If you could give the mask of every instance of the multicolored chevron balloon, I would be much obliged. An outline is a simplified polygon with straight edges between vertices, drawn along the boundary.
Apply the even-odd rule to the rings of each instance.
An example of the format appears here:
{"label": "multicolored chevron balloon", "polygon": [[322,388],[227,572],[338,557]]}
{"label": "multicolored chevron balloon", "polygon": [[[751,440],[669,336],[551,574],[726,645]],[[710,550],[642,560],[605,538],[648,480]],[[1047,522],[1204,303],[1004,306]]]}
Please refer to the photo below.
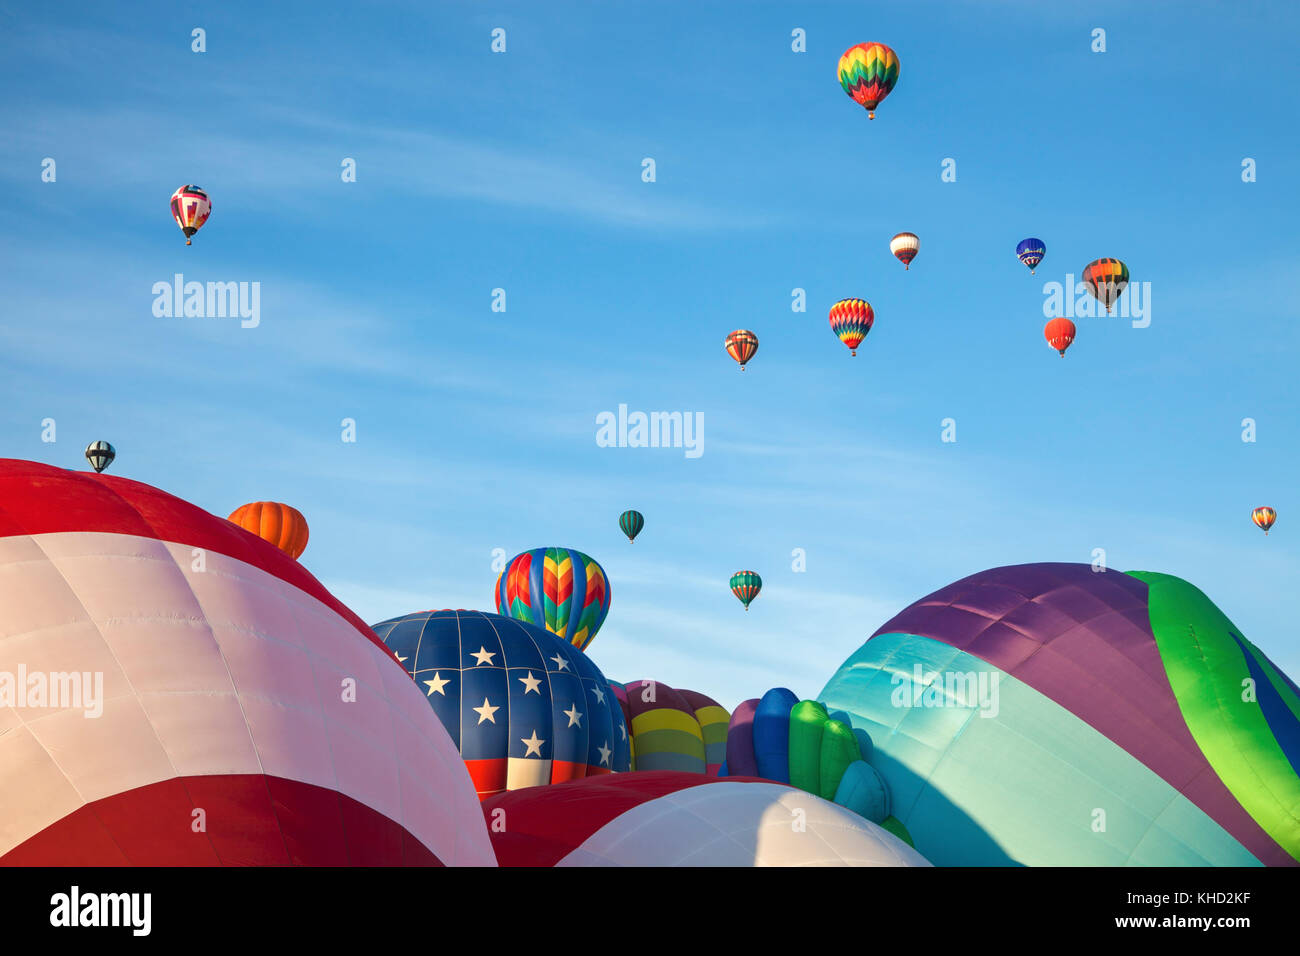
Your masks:
{"label": "multicolored chevron balloon", "polygon": [[562,548],[539,548],[519,554],[510,561],[496,581],[495,602],[498,613],[542,627],[583,650],[591,643],[609,612],[611,589],[603,568],[591,557],[574,549]]}
{"label": "multicolored chevron balloon", "polygon": [[856,356],[856,349],[874,325],[874,310],[866,300],[854,298],[837,301],[831,308],[829,314],[829,322],[833,331],[851,351],[851,356]]}
{"label": "multicolored chevron balloon", "polygon": [[898,81],[900,70],[900,60],[892,49],[880,43],[860,43],[848,49],[838,61],[838,78],[844,92],[869,111],[869,119],[873,119],[876,106],[888,96]]}

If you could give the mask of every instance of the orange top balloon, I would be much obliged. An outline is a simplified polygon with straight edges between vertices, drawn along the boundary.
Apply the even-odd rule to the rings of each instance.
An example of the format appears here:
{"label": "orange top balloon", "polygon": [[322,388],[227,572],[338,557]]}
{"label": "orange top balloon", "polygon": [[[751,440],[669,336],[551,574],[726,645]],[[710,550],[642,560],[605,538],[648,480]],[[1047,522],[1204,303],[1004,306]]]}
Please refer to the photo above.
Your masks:
{"label": "orange top balloon", "polygon": [[240,506],[229,516],[229,520],[276,546],[290,556],[296,559],[303,553],[308,542],[309,530],[304,516],[296,509],[283,503],[271,502],[254,502]]}

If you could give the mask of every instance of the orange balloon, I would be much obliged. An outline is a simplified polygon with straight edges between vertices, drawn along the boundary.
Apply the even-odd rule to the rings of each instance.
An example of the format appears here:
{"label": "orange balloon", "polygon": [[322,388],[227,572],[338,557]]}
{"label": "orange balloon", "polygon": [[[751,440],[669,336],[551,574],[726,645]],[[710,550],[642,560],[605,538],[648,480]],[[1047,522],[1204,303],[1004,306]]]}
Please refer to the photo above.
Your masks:
{"label": "orange balloon", "polygon": [[293,507],[278,502],[253,502],[241,506],[229,515],[229,520],[274,545],[296,560],[303,552],[308,542],[309,532],[307,523],[303,515]]}
{"label": "orange balloon", "polygon": [[1072,344],[1076,335],[1076,329],[1074,323],[1067,319],[1058,317],[1051,320],[1045,325],[1044,334],[1049,345],[1054,349],[1058,350],[1062,358],[1067,348]]}

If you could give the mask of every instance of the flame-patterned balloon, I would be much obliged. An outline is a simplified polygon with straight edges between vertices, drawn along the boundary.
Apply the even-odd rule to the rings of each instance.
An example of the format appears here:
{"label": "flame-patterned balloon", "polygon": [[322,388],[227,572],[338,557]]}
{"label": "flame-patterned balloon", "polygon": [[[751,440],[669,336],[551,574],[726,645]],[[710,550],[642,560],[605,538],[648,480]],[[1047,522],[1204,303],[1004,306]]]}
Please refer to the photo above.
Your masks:
{"label": "flame-patterned balloon", "polygon": [[1040,239],[1031,237],[1023,240],[1016,246],[1016,253],[1021,262],[1031,269],[1032,276],[1036,267],[1042,260],[1046,252],[1045,243]]}
{"label": "flame-patterned balloon", "polygon": [[730,580],[730,587],[733,593],[742,603],[747,611],[752,600],[758,596],[762,586],[761,577],[755,572],[748,570],[742,570],[733,574]]}
{"label": "flame-patterned balloon", "polygon": [[191,237],[204,225],[211,213],[211,203],[207,194],[199,187],[187,184],[180,187],[171,195],[170,208],[174,219],[186,237],[186,245],[192,245]]}
{"label": "flame-patterned balloon", "polygon": [[574,549],[562,548],[540,548],[522,553],[513,558],[498,577],[495,588],[495,602],[498,613],[542,627],[583,650],[591,643],[609,612],[611,589],[603,568],[591,557]]}
{"label": "flame-patterned balloon", "polygon": [[1082,277],[1091,294],[1106,307],[1108,313],[1112,311],[1114,303],[1118,300],[1129,282],[1129,270],[1122,261],[1112,258],[1101,258],[1090,263],[1084,268]]}
{"label": "flame-patterned balloon", "polygon": [[1076,328],[1073,322],[1065,318],[1054,318],[1047,323],[1044,330],[1045,337],[1049,345],[1057,350],[1063,358],[1066,350],[1075,339]]}
{"label": "flame-patterned balloon", "polygon": [[856,356],[856,349],[874,325],[874,312],[871,306],[865,299],[851,298],[838,301],[830,309],[829,320],[832,330],[851,351],[851,356]]}
{"label": "flame-patterned balloon", "polygon": [[905,270],[909,269],[910,263],[915,257],[919,249],[919,237],[909,232],[902,232],[893,237],[890,243],[890,252],[905,265]]}
{"label": "flame-patterned balloon", "polygon": [[900,71],[900,60],[892,49],[880,43],[860,43],[847,50],[838,61],[838,77],[844,92],[869,111],[869,119],[874,119],[874,108],[889,95],[897,82]]}
{"label": "flame-patterned balloon", "polygon": [[740,364],[742,372],[747,362],[751,359],[756,352],[759,344],[757,335],[751,331],[742,329],[734,331],[728,335],[725,344],[726,350],[736,362]]}
{"label": "flame-patterned balloon", "polygon": [[1274,508],[1266,506],[1261,506],[1252,510],[1252,519],[1253,523],[1267,534],[1274,523],[1276,519],[1276,512]]}

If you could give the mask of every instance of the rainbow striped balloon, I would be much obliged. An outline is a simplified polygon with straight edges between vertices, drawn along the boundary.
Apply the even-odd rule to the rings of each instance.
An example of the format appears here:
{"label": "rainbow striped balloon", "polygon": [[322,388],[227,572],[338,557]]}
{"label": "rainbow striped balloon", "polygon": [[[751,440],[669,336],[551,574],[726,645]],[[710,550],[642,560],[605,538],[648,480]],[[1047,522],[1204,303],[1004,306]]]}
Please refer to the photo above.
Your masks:
{"label": "rainbow striped balloon", "polygon": [[830,309],[829,320],[832,330],[851,351],[851,356],[856,356],[856,349],[874,325],[874,312],[870,304],[864,299],[851,298],[838,301]]}
{"label": "rainbow striped balloon", "polygon": [[873,119],[876,106],[888,96],[898,81],[900,70],[900,60],[892,49],[880,43],[861,43],[850,48],[841,56],[838,66],[838,78],[844,92],[869,111],[869,119]]}
{"label": "rainbow striped balloon", "polygon": [[606,617],[611,602],[611,589],[603,568],[591,557],[574,549],[560,548],[541,548],[521,553],[512,559],[496,580],[495,601],[498,613],[542,627],[583,650],[591,643]]}

